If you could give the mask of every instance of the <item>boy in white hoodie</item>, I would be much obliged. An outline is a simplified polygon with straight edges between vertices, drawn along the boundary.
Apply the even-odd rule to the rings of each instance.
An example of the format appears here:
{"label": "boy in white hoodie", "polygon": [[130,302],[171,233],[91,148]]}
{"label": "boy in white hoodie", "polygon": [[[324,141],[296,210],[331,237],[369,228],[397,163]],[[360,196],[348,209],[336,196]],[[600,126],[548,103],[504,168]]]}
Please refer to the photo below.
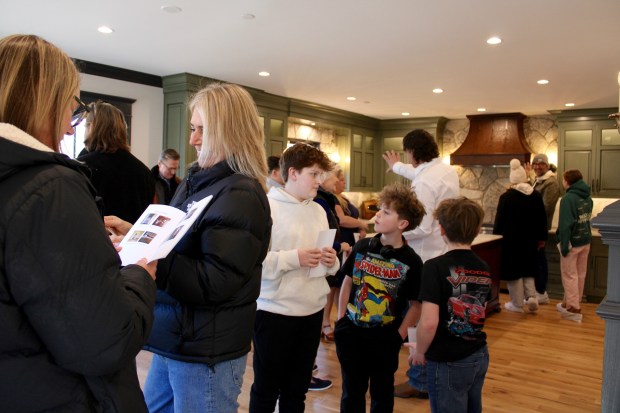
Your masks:
{"label": "boy in white hoodie", "polygon": [[[325,276],[335,274],[340,266],[335,251],[331,246],[321,249],[315,247],[319,232],[329,228],[325,212],[313,199],[324,176],[331,166],[329,158],[320,150],[304,144],[296,144],[284,152],[281,159],[281,174],[285,182],[285,188],[272,188],[268,194],[273,222],[270,250],[263,264],[262,279],[253,339],[254,349],[253,365],[254,377],[250,398],[250,412],[273,412],[279,398],[279,409],[283,412],[304,412],[306,395],[320,338],[323,309],[329,289]],[[325,273],[318,277],[309,277],[309,270],[320,265],[324,267]]]}

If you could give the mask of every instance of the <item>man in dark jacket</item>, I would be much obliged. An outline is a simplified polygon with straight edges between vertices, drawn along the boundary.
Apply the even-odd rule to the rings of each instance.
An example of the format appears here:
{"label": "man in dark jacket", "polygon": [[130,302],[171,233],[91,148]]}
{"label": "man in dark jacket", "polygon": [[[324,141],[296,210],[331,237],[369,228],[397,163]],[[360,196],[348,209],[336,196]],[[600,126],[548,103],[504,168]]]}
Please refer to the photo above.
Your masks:
{"label": "man in dark jacket", "polygon": [[179,165],[180,155],[175,149],[166,149],[160,154],[160,158],[157,165],[151,168],[151,173],[155,181],[155,203],[169,205],[170,202],[179,184],[180,180],[176,175]]}

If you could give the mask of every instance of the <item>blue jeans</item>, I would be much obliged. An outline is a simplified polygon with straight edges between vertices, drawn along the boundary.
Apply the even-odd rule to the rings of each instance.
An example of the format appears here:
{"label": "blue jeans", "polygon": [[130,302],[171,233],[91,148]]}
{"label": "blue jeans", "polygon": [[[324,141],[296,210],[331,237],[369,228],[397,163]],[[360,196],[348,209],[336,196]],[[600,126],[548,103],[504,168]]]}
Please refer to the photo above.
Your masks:
{"label": "blue jeans", "polygon": [[480,413],[482,409],[482,389],[489,362],[488,350],[487,345],[469,356],[455,362],[435,362],[427,359],[428,385],[431,413]]}
{"label": "blue jeans", "polygon": [[145,399],[150,413],[195,413],[199,412],[220,413],[237,412],[239,406],[237,399],[241,390],[246,364],[247,355],[233,360],[223,361],[211,367],[203,363],[191,363],[175,360],[154,354],[148,374],[144,390]]}
{"label": "blue jeans", "polygon": [[419,365],[415,366],[410,364],[410,366],[406,373],[408,377],[408,381],[409,385],[421,392],[428,392],[427,379],[427,367],[423,365]]}

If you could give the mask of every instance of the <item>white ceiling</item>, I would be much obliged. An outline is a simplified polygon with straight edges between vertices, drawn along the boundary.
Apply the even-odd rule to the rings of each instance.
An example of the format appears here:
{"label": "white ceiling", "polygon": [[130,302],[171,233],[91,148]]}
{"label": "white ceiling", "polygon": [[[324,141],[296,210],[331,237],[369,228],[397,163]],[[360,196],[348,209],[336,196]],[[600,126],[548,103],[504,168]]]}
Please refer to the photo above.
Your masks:
{"label": "white ceiling", "polygon": [[[521,112],[527,115],[544,114],[549,110],[565,109],[564,103],[574,102],[576,108],[618,107],[618,75],[620,71],[620,0],[111,0],[95,1],[61,0],[0,0],[3,4],[0,16],[0,36],[15,33],[35,33],[54,43],[76,58],[162,76],[186,72],[250,86],[274,94],[318,103],[382,119],[402,118],[401,112],[410,112],[412,117],[441,116],[460,118],[476,113],[477,107],[487,107],[488,113]],[[159,9],[164,5],[176,5],[183,9],[180,14],[168,14]],[[493,47],[486,44],[486,38],[499,35],[505,42]],[[95,29],[104,24],[116,29],[112,35],[102,35]],[[271,78],[258,77],[258,71],[270,71]],[[445,89],[442,95],[431,93],[436,86]],[[541,87],[536,81],[545,78],[551,83]],[[255,15],[253,20],[242,18],[248,13]],[[357,96],[357,101],[346,101],[347,96]]]}

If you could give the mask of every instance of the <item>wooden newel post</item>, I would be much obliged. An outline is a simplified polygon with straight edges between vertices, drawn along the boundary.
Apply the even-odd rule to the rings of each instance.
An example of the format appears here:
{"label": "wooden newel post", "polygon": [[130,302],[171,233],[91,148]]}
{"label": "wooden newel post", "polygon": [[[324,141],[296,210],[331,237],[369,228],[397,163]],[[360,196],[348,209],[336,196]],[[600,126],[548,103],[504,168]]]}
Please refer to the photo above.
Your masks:
{"label": "wooden newel post", "polygon": [[604,354],[602,394],[601,413],[615,413],[620,412],[620,363],[620,239],[620,201],[616,201],[608,206],[592,220],[592,226],[598,229],[601,235],[603,243],[609,246],[607,289],[607,295],[598,308],[596,312],[605,321]]}

